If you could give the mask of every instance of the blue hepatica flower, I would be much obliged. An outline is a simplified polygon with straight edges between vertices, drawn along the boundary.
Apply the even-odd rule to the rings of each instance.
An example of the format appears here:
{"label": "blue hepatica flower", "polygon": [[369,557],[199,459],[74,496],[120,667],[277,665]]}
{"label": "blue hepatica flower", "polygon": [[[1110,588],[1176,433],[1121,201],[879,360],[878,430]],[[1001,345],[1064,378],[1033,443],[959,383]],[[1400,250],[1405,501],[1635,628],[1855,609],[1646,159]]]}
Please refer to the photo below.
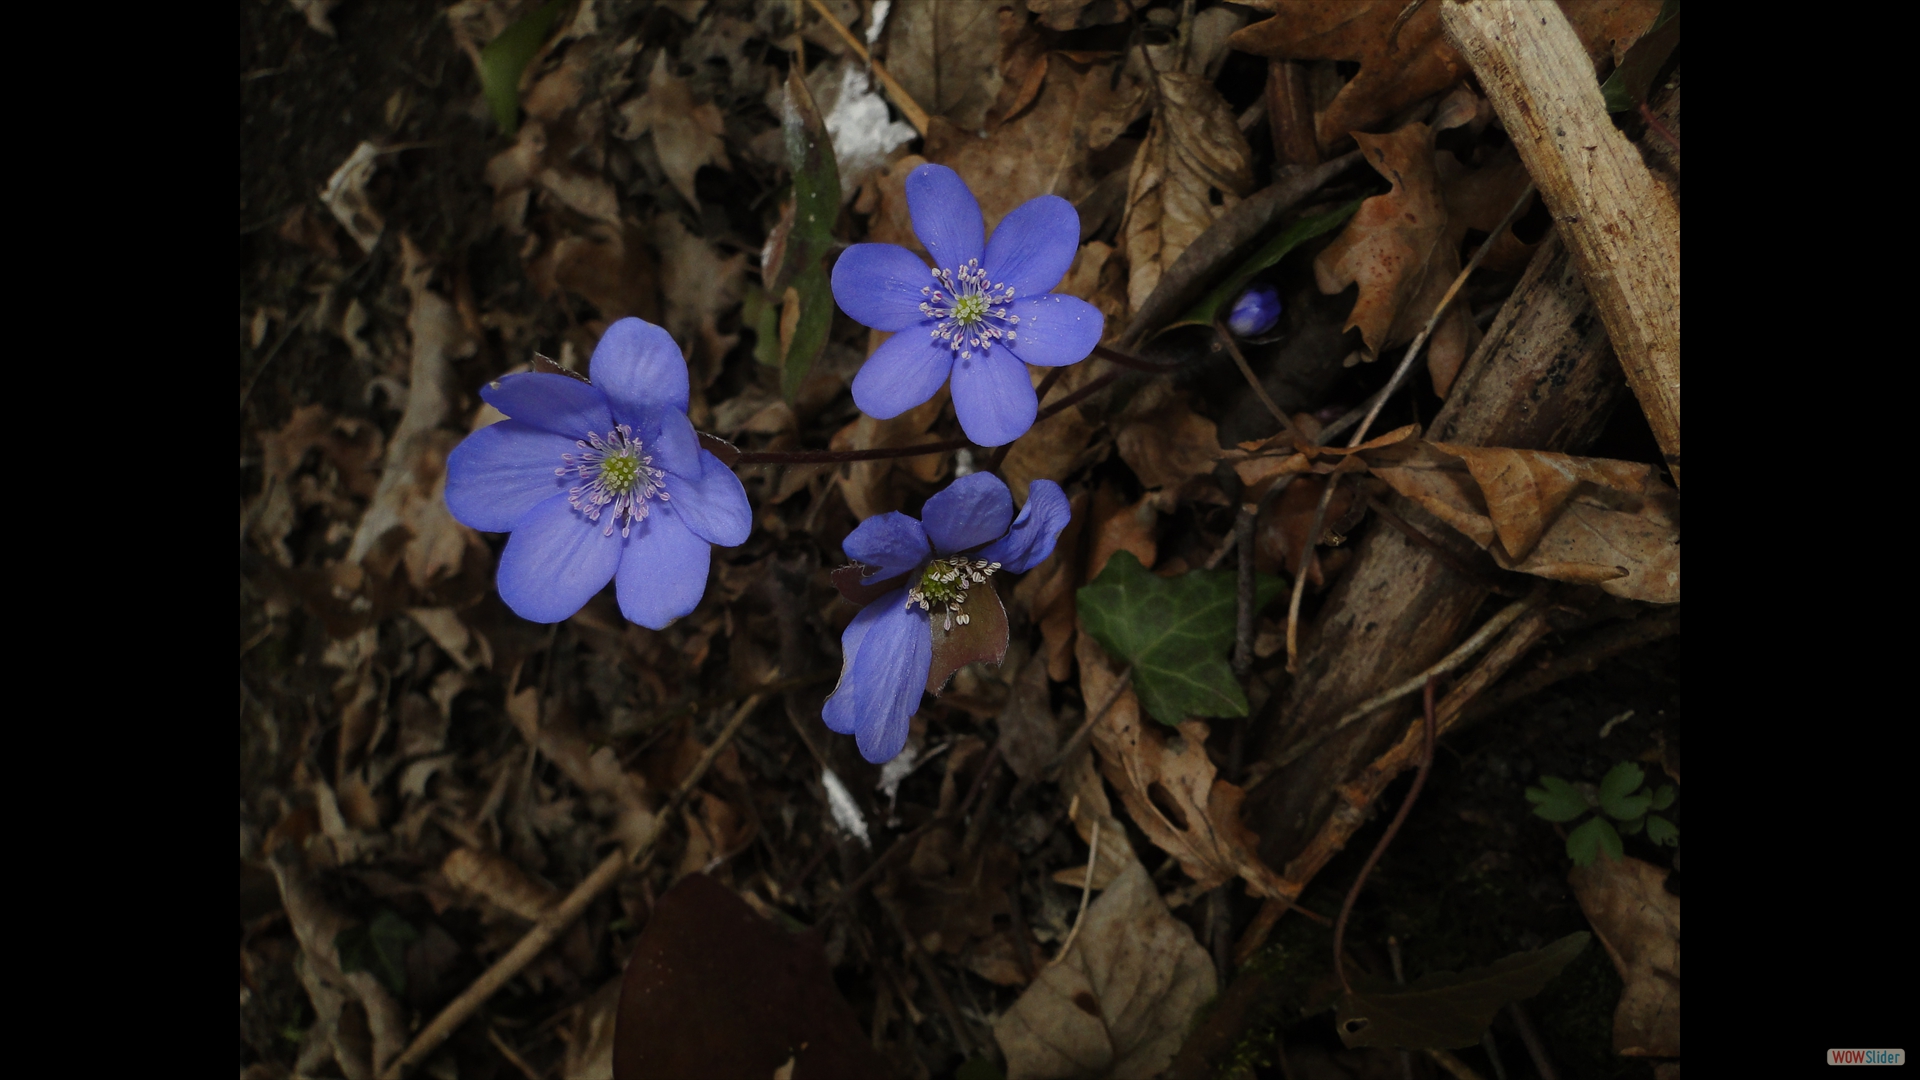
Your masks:
{"label": "blue hepatica flower", "polygon": [[682,352],[663,329],[633,317],[610,325],[590,359],[590,383],[561,373],[512,374],[484,386],[480,396],[509,417],[473,433],[452,452],[447,463],[446,502],[455,519],[479,530],[511,533],[499,563],[496,586],[509,608],[530,621],[550,623],[569,618],[612,579],[622,613],[633,622],[658,630],[695,609],[706,587],[712,545],[734,546],[746,541],[752,527],[751,509],[739,478],[701,446],[687,416],[690,383]]}
{"label": "blue hepatica flower", "polygon": [[960,425],[971,440],[983,446],[1005,445],[1032,428],[1038,403],[1026,366],[1058,367],[1084,360],[1103,335],[1103,315],[1083,299],[1048,292],[1063,279],[1079,247],[1079,218],[1071,203],[1051,194],[1030,200],[1007,215],[987,241],[979,204],[954,170],[929,163],[912,171],[904,185],[915,232],[936,263],[931,269],[909,250],[894,244],[859,244],[846,249],[832,271],[832,289],[839,306],[858,323],[895,334],[876,350],[856,376],[851,389],[858,408],[877,419],[889,419],[931,399],[951,375],[953,400]]}
{"label": "blue hepatica flower", "polygon": [[1068,500],[1056,482],[1038,479],[1031,484],[1027,503],[1016,519],[1007,486],[990,473],[975,473],[960,478],[925,502],[922,521],[894,511],[862,521],[842,545],[855,564],[834,573],[834,583],[849,601],[865,605],[842,634],[843,668],[839,683],[823,707],[823,721],[835,732],[855,735],[863,757],[877,764],[891,759],[902,750],[923,689],[937,694],[960,666],[975,661],[1000,662],[1008,642],[1007,616],[988,578],[997,572],[1021,573],[1047,559],[1071,516]]}
{"label": "blue hepatica flower", "polygon": [[1232,306],[1227,322],[1233,333],[1241,337],[1253,337],[1268,332],[1277,322],[1283,309],[1276,289],[1270,285],[1256,285],[1245,290]]}

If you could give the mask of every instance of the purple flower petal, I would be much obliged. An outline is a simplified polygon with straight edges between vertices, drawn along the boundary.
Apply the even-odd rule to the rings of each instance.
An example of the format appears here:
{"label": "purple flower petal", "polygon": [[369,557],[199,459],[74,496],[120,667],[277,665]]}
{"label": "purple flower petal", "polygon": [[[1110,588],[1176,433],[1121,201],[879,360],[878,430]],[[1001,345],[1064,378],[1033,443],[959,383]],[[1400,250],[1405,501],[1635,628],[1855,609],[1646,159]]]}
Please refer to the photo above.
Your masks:
{"label": "purple flower petal", "polygon": [[668,408],[643,408],[627,418],[653,467],[697,479],[701,474],[700,449],[698,437],[684,411]]}
{"label": "purple flower petal", "polygon": [[931,553],[927,535],[920,521],[900,512],[890,512],[871,517],[860,523],[842,542],[842,549],[848,557],[875,570],[863,577],[863,582],[879,581],[917,568]]}
{"label": "purple flower petal", "polygon": [[707,584],[712,546],[691,532],[672,506],[654,503],[646,520],[634,522],[615,576],[616,593],[622,613],[630,621],[657,631],[697,608]]}
{"label": "purple flower petal", "polygon": [[554,471],[565,466],[562,456],[575,450],[575,440],[509,418],[476,431],[452,451],[446,463],[446,505],[456,519],[470,527],[489,532],[510,532],[528,511],[580,481],[573,473],[558,477]]}
{"label": "purple flower petal", "polygon": [[602,336],[593,353],[589,368],[592,384],[606,396],[615,418],[630,423],[644,409],[666,407],[685,413],[689,403],[688,369],[680,348],[663,328],[630,316],[614,322]]}
{"label": "purple flower petal", "polygon": [[976,557],[1000,563],[1006,573],[1022,573],[1044,562],[1053,551],[1058,537],[1071,519],[1071,504],[1058,484],[1050,480],[1041,479],[1031,482],[1027,501],[1006,536],[979,552]]}
{"label": "purple flower petal", "polygon": [[668,475],[666,487],[674,511],[688,530],[706,542],[723,546],[736,546],[745,542],[751,531],[753,522],[751,508],[741,482],[734,473],[709,452],[700,450],[696,460],[703,468],[696,478],[674,473]]}
{"label": "purple flower petal", "polygon": [[850,246],[834,264],[830,282],[836,303],[857,323],[885,331],[902,331],[927,320],[918,307],[927,300],[921,291],[934,283],[928,266],[917,256],[897,244],[867,243]]}
{"label": "purple flower petal", "polygon": [[529,372],[505,376],[482,387],[479,395],[501,412],[519,422],[575,440],[594,434],[606,435],[614,426],[605,397],[598,388],[564,375]]}
{"label": "purple flower petal", "polygon": [[1073,204],[1055,195],[1043,195],[1020,205],[1000,221],[986,246],[982,264],[992,283],[1012,286],[1017,298],[1047,294],[1062,280],[1078,252],[1080,221]]}
{"label": "purple flower petal", "polygon": [[914,230],[938,267],[954,269],[982,255],[984,247],[984,222],[976,199],[957,173],[945,166],[929,164],[916,168],[907,178],[904,186]]}
{"label": "purple flower petal", "polygon": [[890,419],[931,399],[948,379],[953,363],[951,350],[946,343],[931,338],[926,327],[914,327],[897,334],[882,344],[865,363],[856,375],[852,385],[853,399],[862,412],[877,419]]}
{"label": "purple flower petal", "polygon": [[1259,285],[1245,290],[1234,303],[1227,319],[1228,326],[1237,336],[1251,337],[1266,333],[1276,324],[1282,311],[1282,306],[1276,289],[1270,285]]}
{"label": "purple flower petal", "polygon": [[1007,346],[1026,363],[1044,367],[1066,366],[1084,360],[1100,341],[1104,327],[1104,317],[1098,309],[1081,299],[1061,294],[1016,299],[1009,305],[1010,313],[1019,317],[1016,340]]}
{"label": "purple flower petal", "polygon": [[957,553],[997,540],[1006,534],[1013,512],[1011,496],[1004,482],[991,473],[976,472],[958,478],[944,489],[927,499],[922,512],[925,531],[936,552],[943,554]]}
{"label": "purple flower petal", "polygon": [[611,520],[605,513],[599,522],[592,522],[570,505],[564,491],[533,507],[517,521],[498,565],[497,588],[503,600],[517,614],[535,623],[553,623],[569,618],[611,580],[620,563],[623,545],[617,524],[611,537],[602,533]]}
{"label": "purple flower petal", "polygon": [[821,709],[826,726],[840,733],[854,731],[861,754],[870,762],[882,763],[897,755],[905,744],[911,719],[919,704],[931,662],[931,631],[927,612],[905,608],[905,590],[900,590],[861,610],[841,640],[846,657],[840,682]]}
{"label": "purple flower petal", "polygon": [[952,395],[960,425],[970,440],[984,447],[998,446],[1012,441],[1030,430],[1037,414],[1038,402],[1025,364],[1003,347],[977,352],[969,359],[956,361],[952,374]]}

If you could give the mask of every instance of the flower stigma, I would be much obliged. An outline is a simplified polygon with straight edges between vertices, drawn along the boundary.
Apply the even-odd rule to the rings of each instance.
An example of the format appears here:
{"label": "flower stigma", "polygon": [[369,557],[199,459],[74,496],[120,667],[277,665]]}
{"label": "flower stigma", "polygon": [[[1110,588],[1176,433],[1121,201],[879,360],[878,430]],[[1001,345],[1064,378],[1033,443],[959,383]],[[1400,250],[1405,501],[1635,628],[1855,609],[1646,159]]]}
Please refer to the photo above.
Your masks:
{"label": "flower stigma", "polygon": [[614,511],[602,535],[610,537],[617,522],[623,537],[628,537],[633,522],[645,520],[649,512],[647,500],[669,501],[670,495],[664,488],[665,471],[651,466],[652,457],[644,453],[642,443],[633,437],[630,425],[620,424],[604,436],[591,432],[586,440],[575,441],[581,452],[561,455],[566,464],[554,471],[556,476],[576,475],[583,483],[569,489],[569,503],[595,523],[610,505]]}
{"label": "flower stigma", "polygon": [[1016,327],[1020,320],[1006,305],[1014,299],[1014,289],[1008,285],[990,282],[976,257],[954,271],[937,268],[930,270],[937,286],[922,287],[922,296],[928,298],[919,305],[920,312],[936,321],[930,337],[946,342],[960,359],[970,359],[975,348],[987,353],[997,339],[1012,343],[1017,339]]}
{"label": "flower stigma", "polygon": [[916,606],[929,612],[938,604],[944,614],[944,630],[951,631],[956,625],[967,626],[972,617],[963,610],[972,585],[982,584],[1001,567],[1001,563],[955,556],[931,561],[923,572],[919,583],[908,590],[906,608],[911,609]]}

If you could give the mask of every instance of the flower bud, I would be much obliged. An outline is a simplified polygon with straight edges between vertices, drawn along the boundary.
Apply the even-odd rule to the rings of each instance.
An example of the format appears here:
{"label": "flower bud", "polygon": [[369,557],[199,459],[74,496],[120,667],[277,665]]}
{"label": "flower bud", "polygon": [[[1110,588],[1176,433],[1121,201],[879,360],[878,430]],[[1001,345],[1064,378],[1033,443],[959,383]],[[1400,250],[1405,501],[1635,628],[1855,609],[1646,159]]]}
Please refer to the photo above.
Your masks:
{"label": "flower bud", "polygon": [[1229,328],[1239,337],[1252,337],[1265,333],[1277,323],[1282,309],[1276,289],[1269,285],[1255,285],[1245,290],[1234,303],[1227,320]]}

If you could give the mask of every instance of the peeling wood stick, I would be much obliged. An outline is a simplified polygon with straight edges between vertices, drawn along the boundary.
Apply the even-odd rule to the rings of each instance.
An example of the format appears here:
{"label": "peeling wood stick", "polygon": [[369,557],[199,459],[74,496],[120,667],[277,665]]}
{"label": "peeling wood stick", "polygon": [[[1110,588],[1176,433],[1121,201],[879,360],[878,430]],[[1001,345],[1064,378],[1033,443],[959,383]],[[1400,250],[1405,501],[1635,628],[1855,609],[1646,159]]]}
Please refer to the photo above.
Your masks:
{"label": "peeling wood stick", "polygon": [[485,971],[468,989],[446,1006],[414,1039],[404,1052],[381,1072],[382,1080],[397,1080],[406,1069],[419,1065],[486,1001],[529,964],[604,891],[614,885],[632,865],[648,867],[661,839],[714,760],[768,695],[760,692],[743,703],[658,814],[654,830],[630,859],[624,850],[613,851],[557,905],[542,916],[514,947]]}
{"label": "peeling wood stick", "polygon": [[1369,875],[1403,824],[1422,789],[1430,772],[1436,741],[1436,724],[1434,700],[1434,676],[1429,676],[1424,685],[1423,736],[1423,749],[1415,779],[1392,820],[1363,865],[1348,892],[1336,920],[1333,944],[1334,968],[1340,986],[1351,997],[1352,990],[1344,970],[1343,949],[1345,929],[1355,902]]}
{"label": "peeling wood stick", "polygon": [[929,116],[881,64],[871,58],[865,44],[836,18],[821,0],[809,0],[810,4],[818,13],[854,50],[862,62],[868,64],[886,89],[888,95],[909,122],[922,137],[928,134]]}
{"label": "peeling wood stick", "polygon": [[[1373,400],[1372,406],[1347,444],[1350,449],[1361,444],[1390,396],[1406,379],[1422,348],[1469,277],[1482,263],[1494,243],[1516,221],[1536,190],[1530,183],[1503,218],[1456,277],[1408,349],[1389,382]],[[1324,527],[1327,510],[1338,487],[1340,473],[1334,473],[1329,478],[1307,534],[1308,549],[1295,580],[1289,607],[1286,634],[1288,672],[1297,674],[1298,652],[1298,617],[1305,584]]]}
{"label": "peeling wood stick", "polygon": [[1675,485],[1680,485],[1680,214],[1671,194],[1651,173],[1637,149],[1613,126],[1595,79],[1593,66],[1565,14],[1556,5],[1508,0],[1473,0],[1441,4],[1441,18],[1448,39],[1470,64],[1550,210],[1600,314],[1627,377],[1671,469]]}
{"label": "peeling wood stick", "polygon": [[[1274,924],[1331,858],[1339,852],[1367,817],[1367,810],[1398,774],[1413,764],[1419,756],[1424,720],[1417,720],[1396,745],[1370,764],[1355,780],[1338,788],[1339,800],[1330,816],[1300,854],[1286,865],[1280,896],[1268,899],[1235,948],[1236,966],[1244,964],[1265,942]],[[1516,622],[1482,660],[1437,706],[1437,737],[1453,731],[1466,707],[1505,673],[1552,630],[1543,610],[1537,610]]]}

